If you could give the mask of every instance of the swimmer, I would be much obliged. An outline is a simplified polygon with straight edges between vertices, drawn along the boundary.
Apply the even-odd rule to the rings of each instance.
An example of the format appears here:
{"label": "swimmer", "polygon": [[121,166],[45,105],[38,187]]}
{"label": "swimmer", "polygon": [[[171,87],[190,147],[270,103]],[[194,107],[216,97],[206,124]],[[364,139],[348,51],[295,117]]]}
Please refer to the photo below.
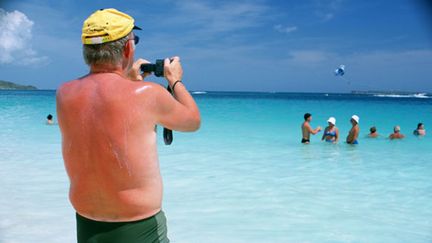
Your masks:
{"label": "swimmer", "polygon": [[301,143],[308,144],[310,143],[310,134],[316,135],[314,134],[316,134],[322,130],[321,127],[318,126],[316,129],[312,129],[311,125],[310,127],[310,123],[312,120],[312,116],[310,113],[306,113],[304,116],[304,121],[301,126],[302,134],[302,138]]}
{"label": "swimmer", "polygon": [[357,115],[353,115],[350,120],[352,126],[351,130],[350,130],[348,135],[346,141],[348,144],[358,144],[358,137],[360,129],[359,126],[359,118]]}
{"label": "swimmer", "polygon": [[424,124],[423,123],[419,123],[416,130],[413,131],[414,135],[419,136],[424,136],[426,135],[426,131],[424,127]]}
{"label": "swimmer", "polygon": [[395,126],[394,129],[394,133],[392,133],[389,137],[391,140],[396,139],[403,139],[405,136],[404,135],[400,133],[400,126]]}
{"label": "swimmer", "polygon": [[374,126],[370,128],[370,134],[369,132],[368,137],[373,138],[377,138],[379,135],[375,126]]}
{"label": "swimmer", "polygon": [[54,125],[53,117],[50,113],[47,117],[47,119],[46,124],[49,125]]}
{"label": "swimmer", "polygon": [[328,126],[325,128],[324,133],[322,137],[322,140],[326,140],[324,141],[329,142],[335,143],[338,141],[339,135],[339,131],[337,127],[335,126],[336,120],[334,117],[330,117],[327,122],[328,122]]}

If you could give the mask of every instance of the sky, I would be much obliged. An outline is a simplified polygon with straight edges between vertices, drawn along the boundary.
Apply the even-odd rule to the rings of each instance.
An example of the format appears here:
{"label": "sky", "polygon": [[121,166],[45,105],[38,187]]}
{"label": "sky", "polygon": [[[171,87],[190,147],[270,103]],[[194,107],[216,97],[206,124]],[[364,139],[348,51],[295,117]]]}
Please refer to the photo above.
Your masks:
{"label": "sky", "polygon": [[[55,89],[65,82],[87,74],[89,70],[82,58],[81,30],[83,21],[93,12],[102,8],[115,8],[134,17],[135,23],[144,30],[135,32],[140,38],[135,57],[151,61],[177,55],[181,57],[184,72],[183,81],[190,90],[217,91],[311,92],[349,92],[353,90],[371,90],[432,92],[432,4],[426,0],[385,0],[381,1],[333,0],[260,0],[238,1],[184,0],[180,1],[168,0],[124,1],[104,0],[84,1],[62,0],[0,0],[0,79],[27,85],[34,85],[41,89]],[[346,74],[342,77],[334,76],[334,70],[341,64],[346,65]],[[163,79],[152,76],[146,80],[164,83]]]}

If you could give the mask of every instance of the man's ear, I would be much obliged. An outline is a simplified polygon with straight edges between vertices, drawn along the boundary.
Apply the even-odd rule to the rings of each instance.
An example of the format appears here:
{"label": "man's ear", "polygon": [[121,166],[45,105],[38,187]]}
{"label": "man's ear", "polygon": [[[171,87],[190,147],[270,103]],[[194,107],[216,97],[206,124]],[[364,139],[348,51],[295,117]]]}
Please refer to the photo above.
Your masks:
{"label": "man's ear", "polygon": [[124,52],[123,54],[126,59],[129,59],[133,54],[134,49],[134,45],[133,41],[130,41],[128,40],[124,48]]}

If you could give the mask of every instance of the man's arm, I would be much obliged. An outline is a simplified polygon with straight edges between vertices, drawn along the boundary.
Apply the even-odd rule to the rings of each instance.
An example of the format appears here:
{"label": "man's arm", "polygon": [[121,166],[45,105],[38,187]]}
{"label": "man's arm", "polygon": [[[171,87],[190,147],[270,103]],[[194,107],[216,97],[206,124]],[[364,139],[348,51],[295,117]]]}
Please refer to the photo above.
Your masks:
{"label": "man's arm", "polygon": [[325,136],[327,129],[328,128],[325,128],[323,133],[321,141],[322,140],[323,141],[326,135]]}
{"label": "man's arm", "polygon": [[316,129],[312,129],[310,125],[308,124],[307,123],[307,128],[310,133],[314,135],[321,131],[321,127],[318,126]]}
{"label": "man's arm", "polygon": [[359,129],[357,125],[356,129],[354,129],[352,140],[352,142],[356,141],[358,138],[359,133]]}
{"label": "man's arm", "polygon": [[348,135],[346,139],[346,142],[350,144],[353,142],[353,138],[352,140],[353,136],[353,132],[354,134],[352,127],[351,130],[350,130]]}
{"label": "man's arm", "polygon": [[164,75],[173,91],[174,97],[161,87],[156,88],[157,90],[157,95],[156,100],[158,108],[157,109],[157,122],[165,127],[169,129],[181,131],[195,131],[199,129],[200,125],[200,115],[199,110],[194,100],[182,82],[176,82],[182,80],[183,71],[178,57],[175,57],[170,60],[165,58],[164,69]]}

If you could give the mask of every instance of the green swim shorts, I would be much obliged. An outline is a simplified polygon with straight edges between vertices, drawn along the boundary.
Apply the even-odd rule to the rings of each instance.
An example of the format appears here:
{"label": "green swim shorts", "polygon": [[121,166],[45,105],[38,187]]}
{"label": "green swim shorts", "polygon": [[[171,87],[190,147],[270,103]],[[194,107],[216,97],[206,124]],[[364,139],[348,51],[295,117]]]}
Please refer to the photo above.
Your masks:
{"label": "green swim shorts", "polygon": [[125,222],[107,222],[95,221],[84,217],[76,213],[77,229],[77,237],[78,243],[168,243],[167,233],[166,218],[164,212],[160,210],[160,212],[151,217],[137,221]]}

